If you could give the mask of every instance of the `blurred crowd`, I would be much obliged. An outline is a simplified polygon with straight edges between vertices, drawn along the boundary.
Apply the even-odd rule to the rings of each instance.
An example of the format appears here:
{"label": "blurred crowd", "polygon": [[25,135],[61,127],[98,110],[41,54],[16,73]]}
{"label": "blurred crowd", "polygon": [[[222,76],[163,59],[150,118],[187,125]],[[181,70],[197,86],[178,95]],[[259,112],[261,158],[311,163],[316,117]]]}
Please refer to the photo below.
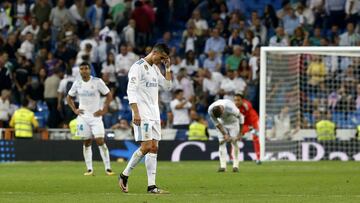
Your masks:
{"label": "blurred crowd", "polygon": [[[171,49],[171,65],[174,86],[172,92],[160,91],[161,118],[163,127],[187,127],[195,116],[208,120],[207,107],[215,100],[221,98],[232,98],[236,92],[242,92],[258,111],[259,103],[259,82],[260,46],[360,46],[359,19],[360,0],[164,0],[23,0],[11,1],[3,0],[0,6],[0,118],[2,126],[6,126],[12,113],[23,99],[30,100],[29,106],[41,120],[40,125],[52,128],[66,127],[74,117],[64,98],[75,79],[79,78],[78,65],[85,61],[91,63],[92,75],[103,79],[115,96],[110,106],[109,113],[103,117],[106,128],[126,126],[131,119],[131,113],[126,96],[127,74],[131,65],[150,51],[153,44],[157,42],[166,43]],[[310,70],[303,70],[309,72],[309,86],[316,88],[316,94],[321,94],[321,88],[325,83],[317,81],[320,76]],[[344,70],[339,80],[347,80],[348,69]]]}

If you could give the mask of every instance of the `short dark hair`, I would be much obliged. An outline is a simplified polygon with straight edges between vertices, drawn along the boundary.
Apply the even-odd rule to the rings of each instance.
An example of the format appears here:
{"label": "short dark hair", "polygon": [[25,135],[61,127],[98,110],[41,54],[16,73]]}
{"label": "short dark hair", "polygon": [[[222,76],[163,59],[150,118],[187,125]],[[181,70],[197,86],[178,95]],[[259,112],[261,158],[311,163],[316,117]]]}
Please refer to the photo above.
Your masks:
{"label": "short dark hair", "polygon": [[79,67],[84,66],[88,66],[88,68],[90,68],[90,64],[87,62],[82,62],[79,66]]}
{"label": "short dark hair", "polygon": [[222,110],[221,106],[215,106],[214,108],[213,106],[212,113],[214,116],[214,117],[219,118],[222,114]]}
{"label": "short dark hair", "polygon": [[110,36],[106,36],[105,39],[106,44],[107,43],[111,43],[112,42],[112,38]]}
{"label": "short dark hair", "polygon": [[236,92],[234,96],[237,96],[242,98],[243,99],[244,98],[244,94],[240,92],[237,93]]}
{"label": "short dark hair", "polygon": [[167,54],[168,56],[170,52],[170,51],[169,47],[164,43],[158,43],[154,45],[153,49],[154,51],[163,52]]}
{"label": "short dark hair", "polygon": [[27,98],[23,98],[21,102],[21,104],[23,107],[27,107],[29,103],[28,99]]}
{"label": "short dark hair", "polygon": [[90,48],[88,49],[93,48],[91,44],[90,43],[86,43],[85,46],[85,48]]}
{"label": "short dark hair", "polygon": [[144,4],[140,1],[136,1],[135,3],[135,7],[140,7]]}
{"label": "short dark hair", "polygon": [[178,94],[183,92],[183,90],[181,89],[177,89],[176,91],[175,89],[175,93],[174,91],[175,95],[179,95]]}

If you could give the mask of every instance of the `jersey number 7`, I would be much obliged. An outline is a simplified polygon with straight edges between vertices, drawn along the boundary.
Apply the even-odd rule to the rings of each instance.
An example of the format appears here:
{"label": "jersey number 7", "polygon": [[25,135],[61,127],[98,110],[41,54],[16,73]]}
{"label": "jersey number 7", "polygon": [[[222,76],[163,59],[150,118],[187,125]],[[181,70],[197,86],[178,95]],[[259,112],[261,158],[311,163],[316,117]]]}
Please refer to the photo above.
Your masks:
{"label": "jersey number 7", "polygon": [[145,130],[144,128],[145,132],[149,132],[148,131],[149,124],[148,123],[144,123],[144,126]]}

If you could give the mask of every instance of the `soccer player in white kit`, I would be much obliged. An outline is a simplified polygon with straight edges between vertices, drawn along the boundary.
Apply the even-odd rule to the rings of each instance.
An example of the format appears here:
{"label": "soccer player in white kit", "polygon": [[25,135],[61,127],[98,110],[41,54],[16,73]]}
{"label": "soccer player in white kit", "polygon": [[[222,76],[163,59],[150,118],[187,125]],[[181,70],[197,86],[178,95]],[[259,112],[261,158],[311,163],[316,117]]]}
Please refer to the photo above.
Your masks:
{"label": "soccer player in white kit", "polygon": [[241,127],[244,122],[244,118],[237,107],[231,100],[225,99],[220,99],[211,104],[208,109],[208,112],[212,121],[216,127],[219,133],[218,135],[219,143],[219,153],[220,167],[218,172],[226,172],[226,158],[227,152],[226,143],[230,141],[234,151],[233,172],[238,172],[239,162],[239,148],[236,142],[241,139],[242,135],[241,134]]}
{"label": "soccer player in white kit", "polygon": [[[86,164],[87,170],[84,174],[86,176],[94,175],[94,172],[92,162],[92,137],[94,137],[99,149],[103,161],[105,166],[105,172],[108,176],[116,174],[111,170],[109,152],[107,146],[104,141],[105,129],[102,120],[102,116],[107,112],[109,104],[112,98],[109,88],[105,84],[102,79],[90,76],[90,65],[85,62],[80,64],[79,69],[81,79],[74,82],[67,96],[67,101],[70,107],[77,116],[77,132],[79,136],[83,138],[83,151],[84,159]],[[77,95],[79,99],[79,108],[76,108],[73,98]],[[100,94],[107,96],[104,104],[101,103]]]}
{"label": "soccer player in white kit", "polygon": [[[160,114],[158,102],[159,86],[163,86],[165,90],[170,90],[172,85],[171,80],[169,49],[165,44],[156,44],[151,51],[146,57],[139,60],[131,66],[128,75],[129,80],[127,92],[130,106],[131,106],[133,118],[133,127],[135,140],[141,142],[141,146],[133,154],[126,167],[119,177],[119,185],[123,192],[128,193],[128,178],[135,167],[145,155],[145,164],[147,172],[148,182],[147,193],[161,194],[168,193],[167,191],[159,189],[156,185],[155,180],[156,176],[157,160],[158,143],[161,138]],[[166,73],[164,78],[158,67],[161,63],[165,65]]]}

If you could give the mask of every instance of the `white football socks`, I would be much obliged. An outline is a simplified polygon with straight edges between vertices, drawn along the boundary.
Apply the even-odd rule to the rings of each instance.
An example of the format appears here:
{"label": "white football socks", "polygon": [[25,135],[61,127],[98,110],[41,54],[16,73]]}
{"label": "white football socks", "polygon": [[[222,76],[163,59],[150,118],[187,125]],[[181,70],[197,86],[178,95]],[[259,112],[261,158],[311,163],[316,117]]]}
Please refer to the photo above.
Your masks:
{"label": "white football socks", "polygon": [[148,180],[148,186],[156,185],[155,182],[156,177],[157,159],[157,154],[153,153],[147,153],[145,157],[145,164],[147,172]]}
{"label": "white football socks", "polygon": [[234,167],[238,168],[239,166],[239,148],[237,142],[238,141],[233,141],[235,142],[231,142],[233,151],[233,168],[236,168]]}
{"label": "white football socks", "polygon": [[226,157],[227,155],[226,142],[220,145],[219,146],[219,156],[220,164],[220,168],[226,168]]}
{"label": "white football socks", "polygon": [[83,154],[87,169],[88,170],[93,170],[92,159],[92,147],[91,145],[87,147],[84,144],[83,146]]}
{"label": "white football socks", "polygon": [[98,146],[99,148],[100,154],[102,158],[105,168],[105,170],[110,169],[111,169],[110,162],[109,152],[106,144],[105,143],[102,145]]}
{"label": "white football socks", "polygon": [[123,175],[128,176],[130,176],[131,171],[135,168],[135,167],[141,160],[144,156],[141,151],[139,147],[133,154],[126,167],[123,172]]}

